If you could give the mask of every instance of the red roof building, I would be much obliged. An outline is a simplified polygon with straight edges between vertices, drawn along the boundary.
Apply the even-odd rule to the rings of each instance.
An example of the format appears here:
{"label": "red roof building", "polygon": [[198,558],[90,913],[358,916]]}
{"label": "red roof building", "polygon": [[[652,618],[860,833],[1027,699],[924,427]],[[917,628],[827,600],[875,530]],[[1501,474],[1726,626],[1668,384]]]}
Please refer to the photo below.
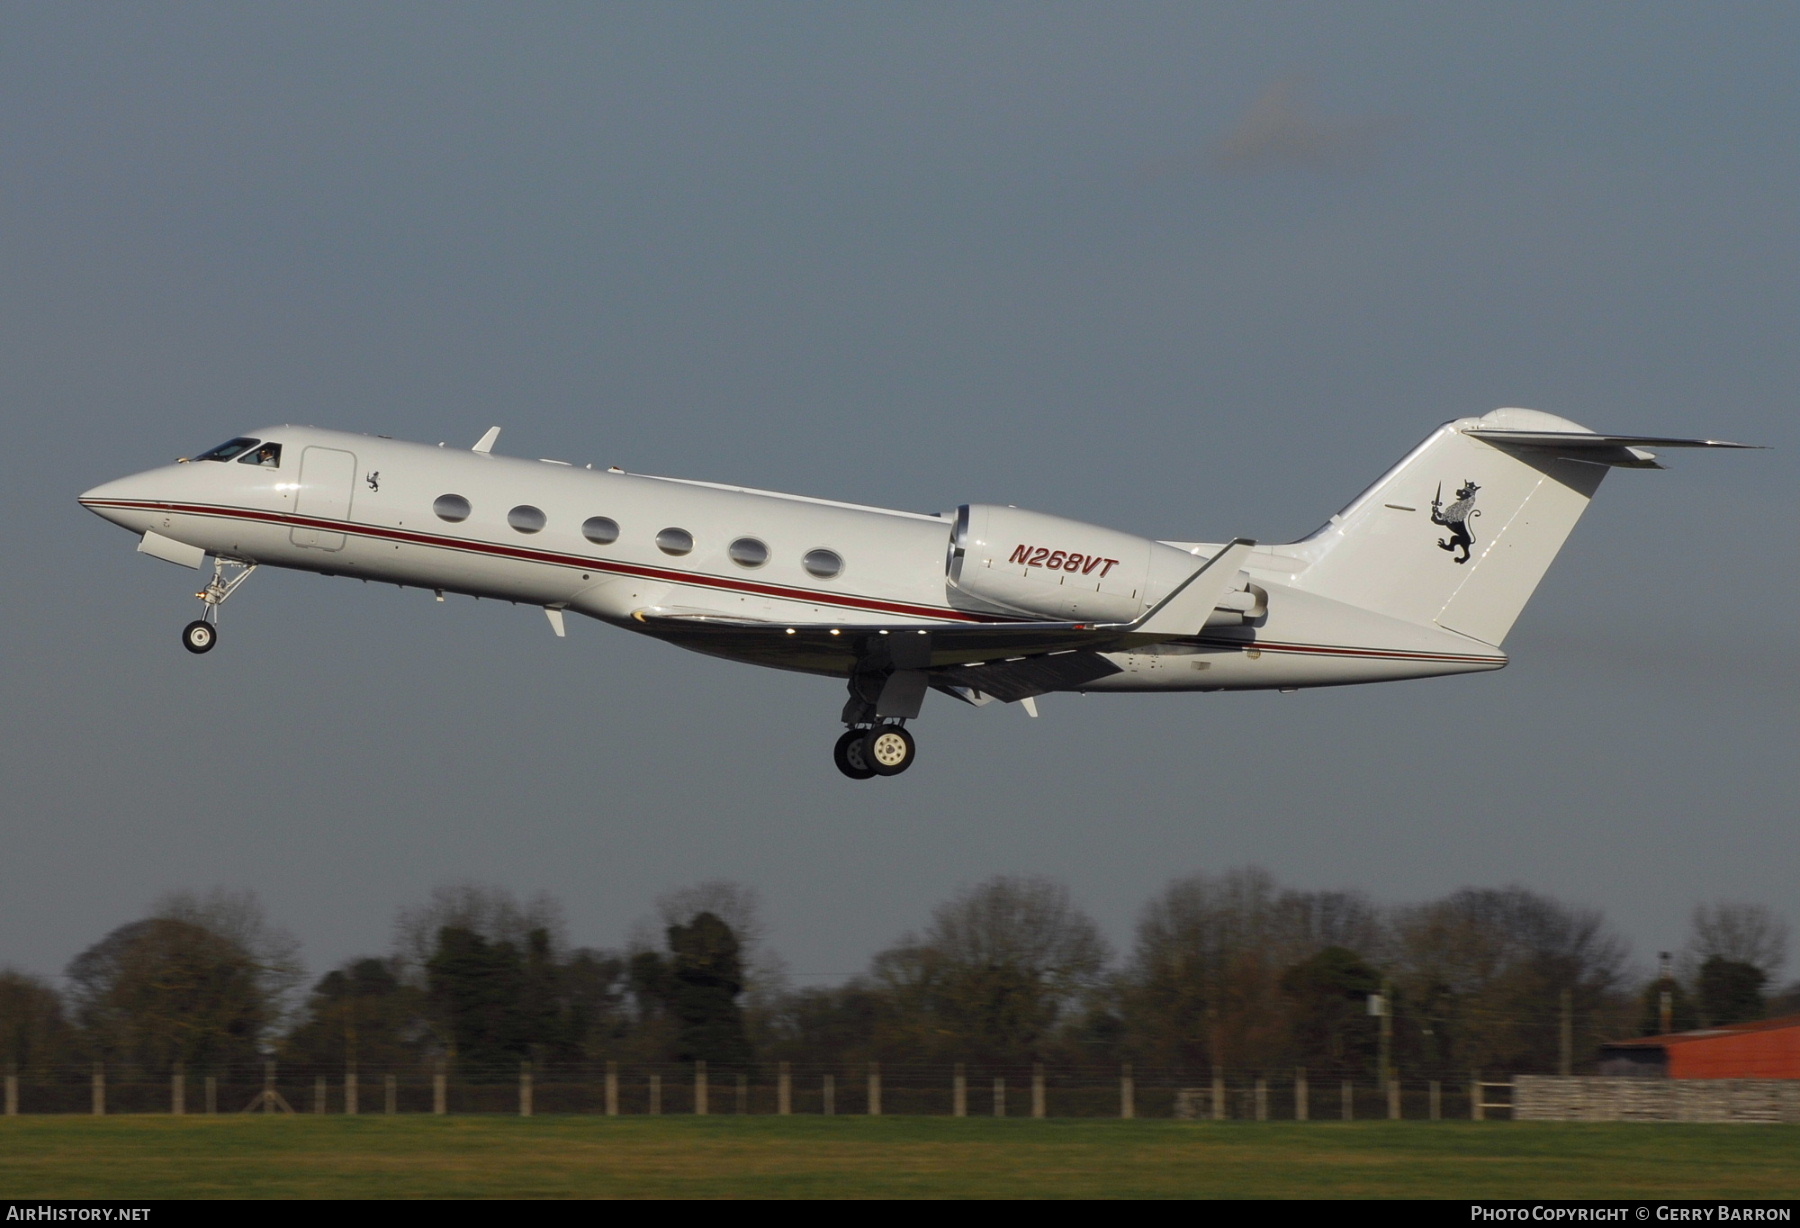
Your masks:
{"label": "red roof building", "polygon": [[1800,1079],[1800,1014],[1610,1043],[1600,1048],[1599,1073],[1606,1075],[1640,1075],[1687,1079]]}

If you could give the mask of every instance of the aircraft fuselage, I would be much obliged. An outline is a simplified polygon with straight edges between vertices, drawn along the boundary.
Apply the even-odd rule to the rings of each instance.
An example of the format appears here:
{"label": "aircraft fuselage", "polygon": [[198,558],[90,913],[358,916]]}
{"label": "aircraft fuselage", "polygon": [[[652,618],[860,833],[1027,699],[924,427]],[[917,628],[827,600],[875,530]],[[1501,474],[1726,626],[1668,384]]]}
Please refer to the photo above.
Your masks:
{"label": "aircraft fuselage", "polygon": [[[1056,602],[1071,593],[1063,618],[1095,617],[1082,601],[1128,617],[1151,607],[1220,546],[1158,542],[1046,516],[1027,528],[1047,541],[997,539],[985,559],[962,559],[964,579],[983,564],[1019,574],[1013,589],[1039,587],[1049,605],[1007,590],[990,600],[978,586],[946,584],[958,515],[909,512],[311,428],[281,426],[245,437],[280,446],[277,464],[195,460],[152,470],[87,491],[81,503],[112,522],[225,559],[566,610],[681,643],[682,637],[648,629],[651,618],[918,628],[1019,622],[1056,616]],[[1347,684],[1494,669],[1506,663],[1499,650],[1454,633],[1370,614],[1288,584],[1301,560],[1276,548],[1253,553],[1247,566],[1262,613],[1222,608],[1196,636],[1103,654],[1118,672],[1058,689],[1109,691],[1265,689]],[[683,646],[759,664],[843,676],[842,662],[695,642]],[[466,515],[450,520],[438,510],[447,495],[467,506]]]}

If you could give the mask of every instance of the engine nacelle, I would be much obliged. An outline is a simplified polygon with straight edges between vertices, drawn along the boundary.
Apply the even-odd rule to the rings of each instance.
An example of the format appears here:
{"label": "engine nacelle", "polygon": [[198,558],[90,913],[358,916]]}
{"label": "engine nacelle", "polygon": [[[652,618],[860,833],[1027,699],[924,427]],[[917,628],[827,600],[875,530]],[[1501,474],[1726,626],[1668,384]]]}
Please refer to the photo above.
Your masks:
{"label": "engine nacelle", "polygon": [[1155,542],[1111,529],[1011,507],[991,505],[966,505],[959,507],[947,562],[947,591],[950,604],[957,609],[1067,621],[1126,622],[1142,614]]}

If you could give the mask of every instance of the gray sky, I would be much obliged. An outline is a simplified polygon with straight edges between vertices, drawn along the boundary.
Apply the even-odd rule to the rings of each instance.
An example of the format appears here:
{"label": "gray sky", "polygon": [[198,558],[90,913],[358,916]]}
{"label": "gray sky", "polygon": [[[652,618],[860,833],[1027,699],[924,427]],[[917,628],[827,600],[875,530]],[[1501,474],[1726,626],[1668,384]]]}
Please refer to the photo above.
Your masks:
{"label": "gray sky", "polygon": [[[1791,5],[757,5],[10,5],[0,9],[0,542],[4,542],[0,962],[49,973],[170,887],[253,886],[316,969],[389,945],[394,911],[445,880],[474,878],[562,898],[576,942],[617,944],[661,891],[704,877],[738,878],[764,892],[775,946],[808,979],[852,973],[956,888],[1000,871],[1063,877],[1123,948],[1139,906],[1173,875],[1257,862],[1293,885],[1360,887],[1389,902],[1509,881],[1604,909],[1644,957],[1681,941],[1696,901],[1762,900],[1796,920],[1796,479],[1800,301],[1800,10]],[[583,621],[557,642],[538,611],[265,571],[227,607],[221,649],[201,659],[180,650],[194,575],[132,553],[131,538],[76,507],[78,491],[275,420],[464,443],[502,423],[502,449],[933,511],[967,501],[1010,502],[1164,537],[1290,539],[1313,528],[1440,421],[1506,404],[1544,408],[1603,430],[1704,434],[1776,445],[1771,453],[1673,456],[1670,472],[1614,474],[1506,645],[1515,663],[1499,675],[1289,695],[1045,698],[1042,719],[932,699],[908,776],[857,785],[829,765],[841,685],[712,661]]]}

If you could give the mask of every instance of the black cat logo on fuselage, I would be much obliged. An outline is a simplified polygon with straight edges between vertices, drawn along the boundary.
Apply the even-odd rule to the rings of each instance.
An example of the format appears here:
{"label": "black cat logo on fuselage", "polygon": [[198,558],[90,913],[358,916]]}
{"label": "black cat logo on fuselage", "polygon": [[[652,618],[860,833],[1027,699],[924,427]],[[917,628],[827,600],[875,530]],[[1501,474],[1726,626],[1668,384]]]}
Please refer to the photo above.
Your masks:
{"label": "black cat logo on fuselage", "polygon": [[1432,502],[1431,523],[1449,528],[1451,537],[1438,539],[1438,548],[1453,552],[1460,549],[1462,553],[1454,561],[1460,565],[1469,561],[1474,540],[1469,524],[1482,513],[1473,506],[1479,486],[1472,481],[1466,481],[1456,492],[1456,499],[1446,509],[1442,504],[1440,483],[1437,496]]}

